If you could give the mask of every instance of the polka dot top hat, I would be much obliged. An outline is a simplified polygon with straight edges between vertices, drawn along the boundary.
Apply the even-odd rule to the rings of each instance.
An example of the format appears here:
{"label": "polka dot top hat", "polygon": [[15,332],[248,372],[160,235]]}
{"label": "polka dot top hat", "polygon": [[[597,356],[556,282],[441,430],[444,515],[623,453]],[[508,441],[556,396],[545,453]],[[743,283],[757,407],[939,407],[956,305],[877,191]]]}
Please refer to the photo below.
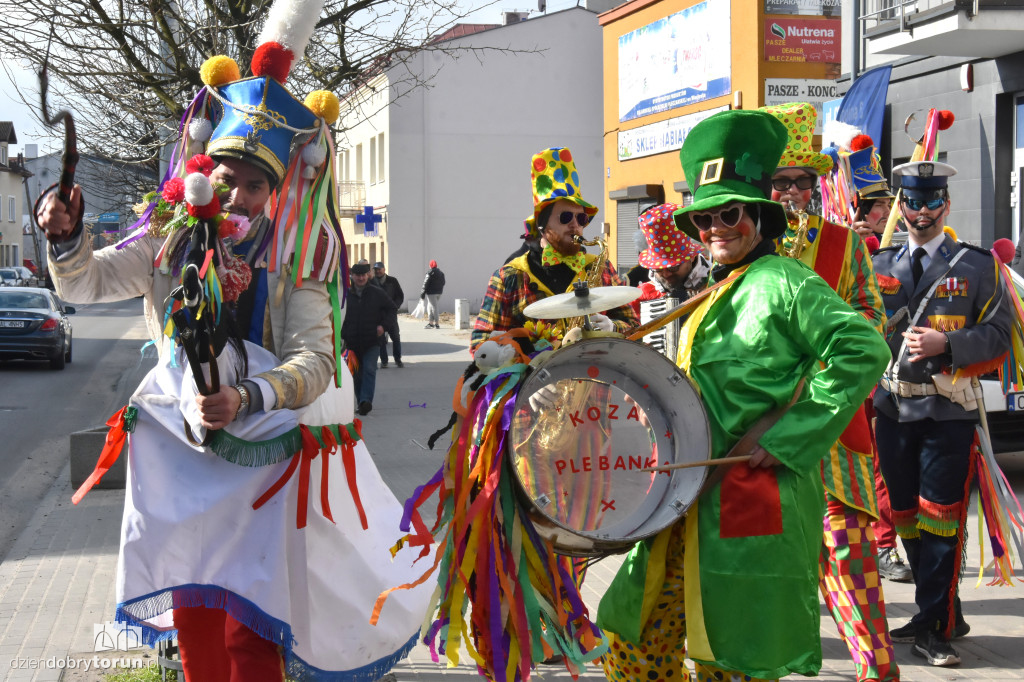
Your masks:
{"label": "polka dot top hat", "polygon": [[735,201],[758,205],[760,232],[766,239],[773,239],[784,233],[788,224],[783,205],[771,200],[771,179],[786,145],[786,127],[772,115],[760,111],[737,110],[718,113],[698,123],[686,137],[679,156],[685,177],[693,192],[694,203],[674,212],[676,227],[694,239],[699,239],[699,232],[688,215],[694,211],[710,211]]}
{"label": "polka dot top hat", "polygon": [[656,206],[644,212],[638,219],[640,228],[646,240],[647,248],[641,252],[638,259],[641,266],[650,269],[676,268],[683,263],[691,261],[701,250],[701,245],[687,236],[676,228],[673,213],[681,208],[678,204],[667,203]]}
{"label": "polka dot top hat", "polygon": [[546,207],[562,199],[566,199],[580,206],[589,217],[596,215],[599,209],[583,199],[580,189],[580,181],[571,151],[567,148],[548,148],[534,155],[531,162],[531,179],[534,207],[533,214],[525,220],[526,231],[531,238],[539,238],[539,229],[536,223],[538,214]]}
{"label": "polka dot top hat", "polygon": [[813,150],[812,142],[817,120],[817,112],[813,105],[806,103],[787,103],[785,104],[762,107],[759,111],[765,111],[781,121],[787,127],[788,137],[786,148],[777,167],[809,168],[819,175],[823,175],[833,167],[833,161],[828,155]]}

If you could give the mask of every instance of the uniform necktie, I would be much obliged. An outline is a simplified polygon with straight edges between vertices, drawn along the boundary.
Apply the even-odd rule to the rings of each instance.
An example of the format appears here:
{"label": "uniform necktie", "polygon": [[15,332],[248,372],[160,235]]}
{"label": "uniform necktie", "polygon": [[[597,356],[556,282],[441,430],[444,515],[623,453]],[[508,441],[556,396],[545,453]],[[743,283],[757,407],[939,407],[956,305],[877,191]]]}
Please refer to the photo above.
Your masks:
{"label": "uniform necktie", "polygon": [[912,275],[915,288],[921,280],[923,273],[923,259],[926,254],[926,249],[922,247],[917,247],[912,254]]}

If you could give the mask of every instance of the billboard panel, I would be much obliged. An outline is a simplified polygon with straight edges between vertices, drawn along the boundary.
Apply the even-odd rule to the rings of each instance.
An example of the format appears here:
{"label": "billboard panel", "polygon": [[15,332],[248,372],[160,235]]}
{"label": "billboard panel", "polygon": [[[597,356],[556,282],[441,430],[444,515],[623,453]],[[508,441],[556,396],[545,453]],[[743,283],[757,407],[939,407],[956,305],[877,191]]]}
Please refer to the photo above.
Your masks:
{"label": "billboard panel", "polygon": [[764,31],[765,41],[765,57],[766,61],[785,62],[818,62],[836,64],[841,62],[841,18],[799,18],[771,17],[765,19]]}
{"label": "billboard panel", "polygon": [[728,110],[729,106],[723,106],[712,109],[689,114],[618,132],[618,161],[624,161],[680,149],[687,135],[693,127],[713,114]]}
{"label": "billboard panel", "polygon": [[783,14],[817,16],[839,16],[841,12],[841,0],[765,0],[764,10],[766,14]]}
{"label": "billboard panel", "polygon": [[621,36],[618,41],[619,121],[626,121],[728,94],[731,90],[731,51],[730,0],[706,0],[700,3]]}
{"label": "billboard panel", "polygon": [[808,102],[813,105],[818,113],[817,124],[813,134],[821,134],[824,122],[823,109],[824,103],[839,96],[838,85],[835,80],[819,79],[765,79],[765,105],[774,105],[792,102]]}

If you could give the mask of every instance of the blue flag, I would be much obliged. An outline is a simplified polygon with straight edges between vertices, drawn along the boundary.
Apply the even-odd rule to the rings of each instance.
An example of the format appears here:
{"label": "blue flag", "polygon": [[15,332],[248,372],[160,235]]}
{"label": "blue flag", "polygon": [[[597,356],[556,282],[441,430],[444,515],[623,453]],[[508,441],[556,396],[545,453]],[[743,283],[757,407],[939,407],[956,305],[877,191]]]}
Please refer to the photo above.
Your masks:
{"label": "blue flag", "polygon": [[881,66],[867,71],[855,80],[843,98],[836,116],[837,120],[855,126],[871,137],[877,148],[881,147],[885,106],[892,66]]}

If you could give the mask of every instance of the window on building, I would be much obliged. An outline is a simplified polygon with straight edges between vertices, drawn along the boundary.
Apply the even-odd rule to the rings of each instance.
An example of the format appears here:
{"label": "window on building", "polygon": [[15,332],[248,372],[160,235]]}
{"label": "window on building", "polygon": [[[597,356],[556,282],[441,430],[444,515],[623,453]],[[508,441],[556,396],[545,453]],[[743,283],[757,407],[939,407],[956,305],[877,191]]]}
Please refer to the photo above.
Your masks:
{"label": "window on building", "polygon": [[378,180],[377,173],[377,148],[375,139],[371,138],[369,145],[369,181],[371,185],[376,184]]}
{"label": "window on building", "polygon": [[369,251],[368,260],[373,263],[377,262],[376,249],[376,243],[371,243],[369,246]]}
{"label": "window on building", "polygon": [[15,222],[16,206],[16,198],[13,196],[9,196],[8,209],[8,222]]}
{"label": "window on building", "polygon": [[356,147],[355,162],[355,178],[357,182],[363,182],[363,145],[359,143]]}
{"label": "window on building", "polygon": [[7,165],[8,161],[8,149],[7,145],[2,145],[0,148],[0,161],[3,165]]}
{"label": "window on building", "polygon": [[347,149],[340,151],[338,163],[338,170],[339,180],[344,182],[349,180],[349,161],[350,151]]}
{"label": "window on building", "polygon": [[3,209],[2,198],[0,198],[0,220],[4,219],[3,218]]}
{"label": "window on building", "polygon": [[384,138],[384,134],[382,131],[377,137],[378,155],[378,178],[380,182],[385,182],[385,157]]}

